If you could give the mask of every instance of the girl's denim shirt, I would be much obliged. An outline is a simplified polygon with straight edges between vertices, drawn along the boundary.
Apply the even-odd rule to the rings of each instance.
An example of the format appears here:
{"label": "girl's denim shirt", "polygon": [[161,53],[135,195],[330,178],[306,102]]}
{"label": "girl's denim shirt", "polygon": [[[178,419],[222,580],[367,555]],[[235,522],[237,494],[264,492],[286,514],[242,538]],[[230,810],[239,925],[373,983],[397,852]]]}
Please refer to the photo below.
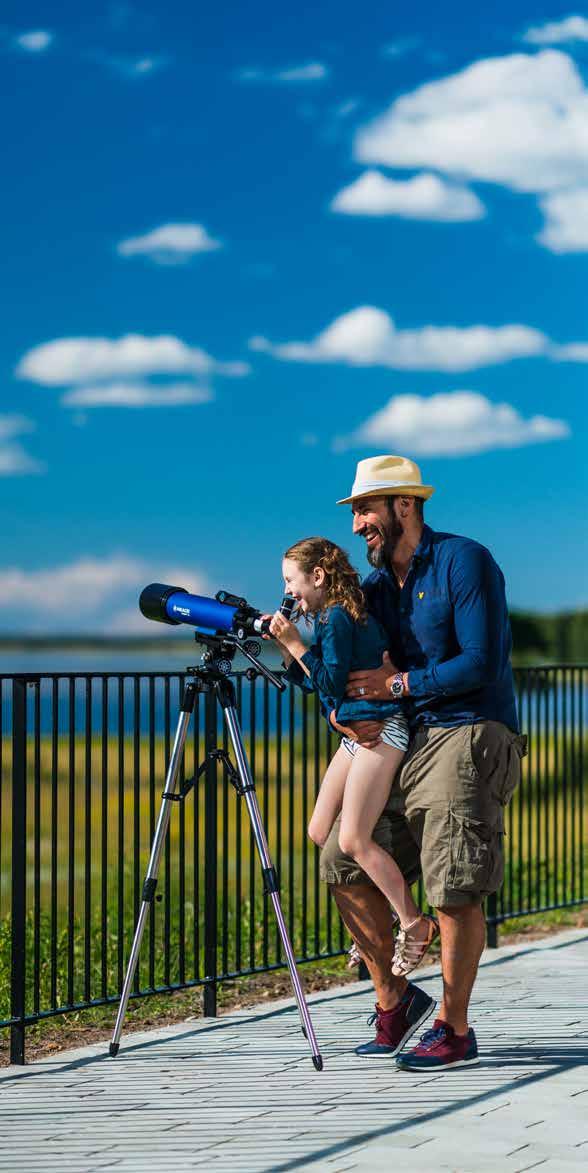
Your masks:
{"label": "girl's denim shirt", "polygon": [[350,698],[345,696],[348,676],[351,671],[381,667],[383,654],[388,648],[388,641],[383,629],[375,618],[368,614],[365,623],[354,621],[343,607],[335,604],[320,613],[314,620],[314,642],[301,658],[311,677],[306,676],[299,664],[294,660],[285,676],[307,691],[316,691],[319,695],[323,711],[326,717],[335,709],[339,723],[361,720],[384,720],[402,712],[402,701]]}

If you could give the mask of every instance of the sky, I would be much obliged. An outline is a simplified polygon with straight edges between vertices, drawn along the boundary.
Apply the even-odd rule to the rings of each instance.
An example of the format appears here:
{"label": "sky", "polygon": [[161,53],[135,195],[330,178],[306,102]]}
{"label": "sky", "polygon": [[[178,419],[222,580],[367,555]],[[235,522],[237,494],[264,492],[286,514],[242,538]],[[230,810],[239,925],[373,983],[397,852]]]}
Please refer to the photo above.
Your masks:
{"label": "sky", "polygon": [[3,4],[0,53],[4,138],[0,447],[3,545],[0,557],[0,632],[153,633],[136,606],[147,581],[171,582],[208,595],[227,588],[264,610],[279,603],[281,553],[293,540],[320,533],[346,546],[360,571],[367,569],[363,547],[351,534],[351,511],[334,503],[351,489],[357,460],[388,452],[412,457],[436,491],[425,512],[433,528],[467,535],[487,545],[503,568],[512,607],[548,612],[588,605],[586,386],[588,371],[588,8],[497,1],[493,6],[324,2],[316,5],[165,2],[48,5],[20,2]]}

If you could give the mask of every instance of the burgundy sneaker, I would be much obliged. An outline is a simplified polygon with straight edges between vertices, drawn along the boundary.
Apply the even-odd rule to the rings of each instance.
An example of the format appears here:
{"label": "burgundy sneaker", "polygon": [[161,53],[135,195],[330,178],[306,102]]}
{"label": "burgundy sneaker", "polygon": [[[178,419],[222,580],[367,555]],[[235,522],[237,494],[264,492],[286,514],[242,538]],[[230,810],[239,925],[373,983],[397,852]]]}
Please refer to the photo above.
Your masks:
{"label": "burgundy sneaker", "polygon": [[405,1055],[399,1055],[395,1061],[399,1068],[412,1071],[429,1071],[479,1063],[477,1044],[474,1031],[471,1027],[466,1035],[457,1035],[452,1027],[441,1019],[436,1019],[432,1029],[426,1031],[417,1046]]}
{"label": "burgundy sneaker", "polygon": [[386,1012],[377,1003],[375,1012],[368,1020],[369,1025],[376,1024],[376,1036],[374,1040],[356,1047],[355,1053],[361,1056],[396,1055],[433,1010],[436,1004],[434,999],[410,982],[398,1006]]}

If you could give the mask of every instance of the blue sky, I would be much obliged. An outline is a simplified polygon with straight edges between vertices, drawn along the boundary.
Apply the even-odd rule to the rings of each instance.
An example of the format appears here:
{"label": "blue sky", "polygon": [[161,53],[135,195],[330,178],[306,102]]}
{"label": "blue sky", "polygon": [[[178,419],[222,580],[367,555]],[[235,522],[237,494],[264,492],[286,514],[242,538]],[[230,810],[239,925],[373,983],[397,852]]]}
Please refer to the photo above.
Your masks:
{"label": "blue sky", "polygon": [[505,571],[512,605],[546,611],[587,605],[586,440],[588,193],[588,12],[566,5],[497,4],[482,13],[469,5],[321,4],[310,8],[233,4],[153,3],[106,3],[80,15],[79,5],[4,4],[0,40],[5,128],[3,206],[4,327],[1,337],[0,463],[4,541],[0,564],[0,631],[145,631],[134,600],[146,580],[173,580],[210,594],[225,586],[266,607],[280,599],[280,551],[296,538],[321,532],[346,545],[361,568],[364,550],[351,538],[349,510],[333,503],[351,487],[357,459],[388,450],[415,458],[436,490],[427,512],[432,526],[476,537],[490,547]]}

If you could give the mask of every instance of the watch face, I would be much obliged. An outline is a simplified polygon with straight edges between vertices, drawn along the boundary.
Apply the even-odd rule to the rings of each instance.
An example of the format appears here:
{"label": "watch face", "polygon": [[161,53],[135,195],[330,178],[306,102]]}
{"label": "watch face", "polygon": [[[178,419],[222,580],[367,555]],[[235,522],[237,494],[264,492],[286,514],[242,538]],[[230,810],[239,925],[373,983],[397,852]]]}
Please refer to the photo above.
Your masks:
{"label": "watch face", "polygon": [[392,696],[397,699],[402,697],[403,691],[403,684],[401,679],[394,679],[391,688]]}

